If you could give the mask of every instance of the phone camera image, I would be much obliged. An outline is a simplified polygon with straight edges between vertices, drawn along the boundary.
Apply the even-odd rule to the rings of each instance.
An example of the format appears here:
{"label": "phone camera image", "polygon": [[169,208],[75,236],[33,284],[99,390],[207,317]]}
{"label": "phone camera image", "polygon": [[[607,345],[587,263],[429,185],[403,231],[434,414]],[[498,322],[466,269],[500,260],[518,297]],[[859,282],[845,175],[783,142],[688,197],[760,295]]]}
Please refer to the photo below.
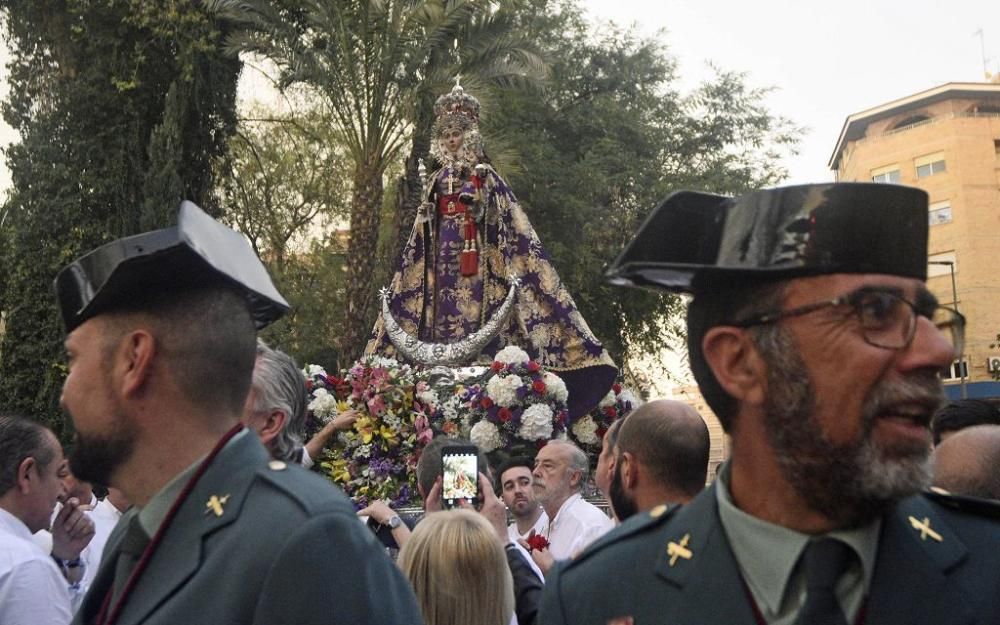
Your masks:
{"label": "phone camera image", "polygon": [[451,508],[458,506],[460,501],[466,501],[474,505],[478,500],[478,458],[475,450],[452,450],[446,449],[442,455],[442,499],[446,507]]}

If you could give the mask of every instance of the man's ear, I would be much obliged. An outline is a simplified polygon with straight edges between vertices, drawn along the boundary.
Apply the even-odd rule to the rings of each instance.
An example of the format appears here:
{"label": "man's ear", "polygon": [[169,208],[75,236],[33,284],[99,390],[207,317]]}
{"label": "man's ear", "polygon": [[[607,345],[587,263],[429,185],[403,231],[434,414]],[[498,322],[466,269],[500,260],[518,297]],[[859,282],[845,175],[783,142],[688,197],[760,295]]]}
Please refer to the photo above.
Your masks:
{"label": "man's ear", "polygon": [[623,487],[627,490],[633,490],[638,482],[638,466],[634,455],[630,452],[624,452],[617,458],[617,466],[616,470],[620,472]]}
{"label": "man's ear", "polygon": [[115,362],[112,370],[120,372],[121,378],[121,391],[124,397],[133,397],[142,391],[152,372],[153,362],[158,351],[158,343],[155,337],[148,331],[144,329],[135,329],[124,336],[114,353]]}
{"label": "man's ear", "polygon": [[259,436],[262,442],[267,445],[279,435],[285,426],[287,420],[287,416],[283,411],[277,410],[273,410],[265,417],[263,425],[259,432]]}
{"label": "man's ear", "polygon": [[17,486],[21,494],[28,494],[38,474],[38,468],[37,461],[32,457],[27,457],[18,465],[16,474]]}
{"label": "man's ear", "polygon": [[766,384],[767,368],[749,334],[745,329],[732,326],[715,326],[707,331],[702,341],[702,352],[707,363],[719,384],[727,393],[742,403],[754,405],[762,404],[766,395]]}

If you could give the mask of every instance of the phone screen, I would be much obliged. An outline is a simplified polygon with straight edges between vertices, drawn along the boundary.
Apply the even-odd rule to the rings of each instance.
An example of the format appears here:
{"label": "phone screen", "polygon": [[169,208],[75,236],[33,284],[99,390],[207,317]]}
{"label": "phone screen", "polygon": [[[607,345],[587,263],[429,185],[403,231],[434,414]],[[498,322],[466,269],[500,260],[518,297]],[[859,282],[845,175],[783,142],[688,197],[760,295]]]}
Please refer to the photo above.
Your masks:
{"label": "phone screen", "polygon": [[446,507],[451,508],[457,506],[459,501],[464,500],[474,505],[478,503],[478,456],[476,447],[445,447],[442,451],[442,499]]}

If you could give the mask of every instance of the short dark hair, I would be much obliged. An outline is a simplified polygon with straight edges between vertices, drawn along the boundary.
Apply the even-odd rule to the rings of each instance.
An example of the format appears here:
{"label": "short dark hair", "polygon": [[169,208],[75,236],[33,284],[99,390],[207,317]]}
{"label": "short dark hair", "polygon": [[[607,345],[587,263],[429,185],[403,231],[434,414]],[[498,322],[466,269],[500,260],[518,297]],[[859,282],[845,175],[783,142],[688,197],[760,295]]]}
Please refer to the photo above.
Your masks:
{"label": "short dark hair", "polygon": [[649,469],[654,479],[662,485],[693,497],[702,491],[706,484],[711,437],[704,422],[691,407],[694,418],[674,418],[663,409],[667,405],[662,402],[650,402],[633,411],[619,431],[618,442],[619,456],[627,452],[635,455],[636,459]]}
{"label": "short dark hair", "polygon": [[[787,282],[781,281],[760,282],[755,281],[748,284],[738,284],[731,282],[718,282],[711,285],[700,285],[688,307],[687,322],[687,345],[692,373],[706,402],[718,418],[724,430],[729,433],[738,408],[736,400],[721,387],[704,357],[701,346],[705,335],[713,327],[730,324],[745,318],[781,308]],[[773,330],[773,326],[764,325],[750,327],[751,336],[756,339],[762,335]]]}
{"label": "short dark hair", "polygon": [[500,464],[495,475],[495,487],[497,491],[503,491],[502,477],[505,472],[512,468],[519,467],[527,468],[532,473],[534,466],[533,460],[525,456],[516,456],[507,459]]}
{"label": "short dark hair", "polygon": [[18,468],[26,458],[34,458],[40,470],[44,470],[54,461],[57,451],[52,443],[53,436],[47,428],[24,417],[13,415],[0,415],[0,497],[16,486]]}
{"label": "short dark hair", "polygon": [[256,330],[246,297],[234,288],[222,285],[213,285],[201,288],[146,295],[130,303],[128,307],[108,314],[113,333],[121,336],[135,326],[133,315],[140,315],[151,320],[167,366],[190,401],[198,407],[241,414],[250,388],[256,353]]}
{"label": "short dark hair", "polygon": [[933,418],[931,427],[935,446],[941,443],[942,433],[955,432],[975,425],[1000,425],[1000,412],[995,405],[987,401],[975,399],[969,399],[950,402],[939,410]]}
{"label": "short dark hair", "polygon": [[[449,446],[475,446],[472,442],[466,439],[456,438],[441,435],[436,437],[424,447],[418,460],[416,471],[417,481],[425,496],[429,493],[435,482],[441,476],[443,467],[442,456],[443,448]],[[490,476],[489,463],[483,451],[477,447],[478,451],[478,459],[480,470],[484,475]]]}

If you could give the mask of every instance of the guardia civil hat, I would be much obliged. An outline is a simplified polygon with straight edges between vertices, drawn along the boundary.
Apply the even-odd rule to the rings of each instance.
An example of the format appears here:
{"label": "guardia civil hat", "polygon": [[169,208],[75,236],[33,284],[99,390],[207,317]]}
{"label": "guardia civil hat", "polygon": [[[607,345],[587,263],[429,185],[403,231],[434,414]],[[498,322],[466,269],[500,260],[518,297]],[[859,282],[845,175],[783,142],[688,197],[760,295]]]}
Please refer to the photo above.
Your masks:
{"label": "guardia civil hat", "polygon": [[101,313],[132,307],[150,295],[212,285],[227,285],[244,294],[257,327],[262,328],[280,317],[289,309],[289,305],[276,289],[265,268],[243,236],[213,219],[192,202],[181,203],[176,226],[115,240],[80,257],[59,272],[54,284],[66,329],[70,332],[85,321]]}
{"label": "guardia civil hat", "polygon": [[675,192],[652,212],[606,273],[611,283],[691,293],[715,285],[786,279],[834,273],[879,273],[926,280],[927,263],[928,195],[922,190],[898,185],[865,183],[828,183],[775,188],[732,197],[689,191]]}

